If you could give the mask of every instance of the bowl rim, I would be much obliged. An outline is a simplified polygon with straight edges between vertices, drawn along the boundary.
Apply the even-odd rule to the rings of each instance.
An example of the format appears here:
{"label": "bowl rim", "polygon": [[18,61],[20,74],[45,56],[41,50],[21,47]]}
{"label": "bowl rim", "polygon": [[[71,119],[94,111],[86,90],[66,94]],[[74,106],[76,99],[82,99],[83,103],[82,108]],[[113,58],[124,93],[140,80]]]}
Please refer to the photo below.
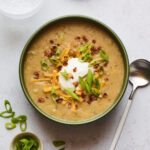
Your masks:
{"label": "bowl rim", "polygon": [[[79,15],[66,15],[68,16],[64,16],[58,17],[47,22],[40,27],[33,33],[26,43],[23,49],[20,57],[19,68],[19,76],[22,89],[27,99],[34,108],[43,115],[49,119],[62,124],[75,125],[79,125],[89,123],[97,120],[104,117],[105,116],[114,109],[121,100],[126,90],[128,82],[129,76],[129,61],[127,53],[125,48],[122,42],[118,36],[112,29],[102,22],[92,17],[92,18],[87,16]],[[48,114],[47,114],[43,111],[34,103],[27,90],[25,85],[23,71],[24,60],[26,52],[28,49],[28,47],[34,38],[43,30],[52,24],[57,22],[65,20],[66,19],[74,19],[85,20],[96,24],[102,27],[117,43],[122,50],[120,50],[121,54],[123,54],[124,64],[125,69],[124,74],[124,80],[122,86],[122,88],[115,101],[106,111],[91,118],[83,120],[77,121],[72,121],[60,119]]]}
{"label": "bowl rim", "polygon": [[37,140],[38,140],[40,147],[40,149],[38,150],[44,150],[43,146],[43,142],[42,141],[37,134],[36,134],[32,132],[27,131],[25,132],[21,132],[15,135],[12,139],[10,144],[10,148],[8,149],[12,150],[13,150],[13,149],[15,145],[14,145],[17,139],[21,139],[20,138],[28,135],[36,139]]}

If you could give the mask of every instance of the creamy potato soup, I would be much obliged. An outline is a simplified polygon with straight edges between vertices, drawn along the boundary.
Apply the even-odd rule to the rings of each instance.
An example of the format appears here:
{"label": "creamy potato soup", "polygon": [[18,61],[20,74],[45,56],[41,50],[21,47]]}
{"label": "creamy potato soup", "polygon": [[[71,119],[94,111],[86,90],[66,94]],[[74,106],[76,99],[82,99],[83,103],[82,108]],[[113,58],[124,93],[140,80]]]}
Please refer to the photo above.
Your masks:
{"label": "creamy potato soup", "polygon": [[48,28],[41,33],[32,43],[28,51],[25,59],[24,68],[24,76],[25,84],[29,93],[29,94],[38,107],[47,114],[51,115],[56,118],[72,121],[76,121],[88,119],[104,112],[114,103],[122,87],[124,76],[124,68],[123,59],[119,50],[118,46],[108,33],[107,33],[102,29],[94,25],[90,24],[86,22],[71,22],[67,21],[65,22],[56,24]]}

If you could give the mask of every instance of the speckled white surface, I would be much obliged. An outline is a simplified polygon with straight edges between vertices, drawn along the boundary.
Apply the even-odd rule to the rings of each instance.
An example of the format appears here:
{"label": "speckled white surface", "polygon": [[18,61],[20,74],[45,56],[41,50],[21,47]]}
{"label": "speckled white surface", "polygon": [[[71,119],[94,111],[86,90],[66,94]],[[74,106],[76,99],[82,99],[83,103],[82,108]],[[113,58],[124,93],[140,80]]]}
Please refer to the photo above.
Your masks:
{"label": "speckled white surface", "polygon": [[[67,126],[55,123],[45,118],[36,111],[32,107],[26,99],[22,91],[19,80],[18,69],[19,58],[23,47],[30,36],[36,29],[49,20],[62,15],[78,14],[87,15],[99,19],[111,27],[119,36],[122,40],[127,50],[129,56],[130,62],[138,58],[144,58],[150,60],[150,1],[148,0],[104,0],[46,0],[44,5],[40,11],[32,17],[25,20],[13,20],[0,15],[0,112],[3,108],[4,99],[9,99],[11,102],[13,107],[17,114],[27,114],[28,118],[28,130],[36,133],[40,136],[44,143],[45,150],[55,150],[52,144],[52,140],[57,139],[61,139],[67,141],[66,150],[108,150],[119,121],[131,90],[131,86],[129,85],[123,98],[119,105],[108,115],[104,118],[93,123],[81,126]],[[150,150],[150,98],[149,94],[150,86],[137,91],[135,95],[133,104],[118,144],[116,150]],[[18,127],[11,131],[7,131],[4,127],[4,123],[9,120],[0,118],[0,150],[8,150],[10,142],[13,136],[20,132]]]}

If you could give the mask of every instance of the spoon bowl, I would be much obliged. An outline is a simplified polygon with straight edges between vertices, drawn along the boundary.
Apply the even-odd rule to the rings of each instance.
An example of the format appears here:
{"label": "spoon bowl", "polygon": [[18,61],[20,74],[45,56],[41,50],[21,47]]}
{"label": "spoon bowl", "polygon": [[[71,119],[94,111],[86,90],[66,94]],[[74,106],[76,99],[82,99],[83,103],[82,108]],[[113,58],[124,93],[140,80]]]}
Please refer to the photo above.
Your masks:
{"label": "spoon bowl", "polygon": [[138,87],[143,87],[148,85],[150,81],[150,62],[144,59],[140,59],[133,61],[130,65],[130,75],[129,80],[133,87],[133,89],[129,98],[130,99],[134,98],[133,97],[134,92],[135,92]]}

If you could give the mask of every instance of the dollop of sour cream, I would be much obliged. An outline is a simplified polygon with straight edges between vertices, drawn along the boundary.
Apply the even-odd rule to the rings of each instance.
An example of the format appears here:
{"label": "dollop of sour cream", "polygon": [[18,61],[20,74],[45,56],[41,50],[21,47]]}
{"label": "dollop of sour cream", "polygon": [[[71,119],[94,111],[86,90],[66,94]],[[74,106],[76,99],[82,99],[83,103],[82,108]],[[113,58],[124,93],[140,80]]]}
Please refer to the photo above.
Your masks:
{"label": "dollop of sour cream", "polygon": [[[89,67],[89,63],[87,62],[80,62],[78,58],[73,58],[68,61],[68,65],[67,66],[63,66],[61,70],[59,73],[59,81],[61,85],[62,88],[75,88],[73,84],[75,82],[79,82],[79,76],[83,77],[84,76],[88,73],[88,69],[91,69],[93,73],[93,68],[91,67]],[[73,75],[73,79],[69,79],[67,80],[62,76],[60,72],[65,72],[63,71],[65,70],[68,72],[66,73],[71,73]],[[73,71],[74,68],[76,68],[76,72]]]}

